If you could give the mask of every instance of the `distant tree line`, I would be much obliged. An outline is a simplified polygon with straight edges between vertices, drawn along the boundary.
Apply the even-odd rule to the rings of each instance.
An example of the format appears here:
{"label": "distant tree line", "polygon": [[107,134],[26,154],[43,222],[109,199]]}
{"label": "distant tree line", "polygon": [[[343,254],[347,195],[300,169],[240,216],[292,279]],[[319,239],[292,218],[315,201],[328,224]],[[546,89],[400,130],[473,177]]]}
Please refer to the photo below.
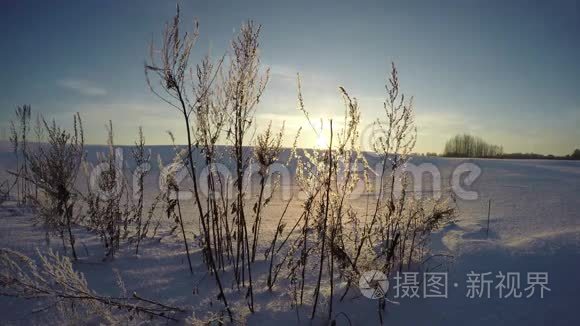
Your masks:
{"label": "distant tree line", "polygon": [[546,155],[534,153],[515,153],[503,154],[500,158],[513,159],[546,159],[551,160],[549,159],[558,160],[580,160],[580,149],[576,149],[572,154],[562,156],[558,156],[550,154]]}
{"label": "distant tree line", "polygon": [[460,135],[456,135],[446,142],[443,154],[443,156],[450,157],[464,157],[483,158],[498,157],[503,154],[503,147],[501,146],[490,144],[486,142],[481,138],[467,134]]}
{"label": "distant tree line", "polygon": [[[503,146],[493,145],[486,142],[481,138],[467,134],[460,134],[453,137],[446,142],[444,150],[441,156],[448,157],[490,158],[519,159],[545,159],[568,160],[580,160],[580,149],[575,149],[572,154],[561,156],[552,155],[550,154],[546,155],[534,153],[503,153]],[[425,156],[438,156],[434,153],[426,153]]]}

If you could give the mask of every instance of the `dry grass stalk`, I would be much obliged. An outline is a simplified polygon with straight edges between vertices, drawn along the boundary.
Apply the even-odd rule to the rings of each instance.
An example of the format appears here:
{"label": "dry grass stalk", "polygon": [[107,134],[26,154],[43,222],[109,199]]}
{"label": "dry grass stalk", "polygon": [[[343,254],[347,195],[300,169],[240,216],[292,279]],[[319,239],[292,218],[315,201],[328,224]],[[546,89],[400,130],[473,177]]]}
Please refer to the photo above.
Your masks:
{"label": "dry grass stalk", "polygon": [[151,156],[151,151],[145,149],[145,139],[142,127],[139,127],[138,134],[138,138],[132,151],[132,155],[136,166],[137,180],[135,182],[133,191],[136,192],[137,198],[137,202],[132,209],[133,213],[133,220],[132,222],[136,224],[134,238],[136,243],[135,248],[135,254],[139,254],[139,246],[141,241],[146,235],[143,218],[144,196],[144,191],[145,187],[144,182],[146,176],[150,168],[149,164]]}
{"label": "dry grass stalk", "polygon": [[18,106],[15,112],[17,118],[16,122],[10,120],[10,134],[9,141],[11,142],[16,161],[16,170],[13,174],[16,179],[16,198],[18,204],[26,204],[30,199],[32,192],[29,177],[28,179],[29,169],[29,164],[27,160],[29,146],[28,135],[30,131],[31,109],[30,105]]}
{"label": "dry grass stalk", "polygon": [[75,271],[70,260],[51,251],[45,254],[38,253],[40,264],[19,252],[7,249],[0,249],[0,295],[31,299],[44,300],[46,303],[45,310],[55,307],[60,309],[74,307],[75,313],[83,315],[84,323],[88,319],[96,323],[118,324],[122,321],[118,316],[113,314],[113,310],[123,309],[128,315],[128,320],[133,320],[144,316],[177,321],[174,315],[185,312],[183,309],[166,305],[152,300],[141,297],[134,292],[132,296],[120,297],[103,296],[91,290],[83,274]]}

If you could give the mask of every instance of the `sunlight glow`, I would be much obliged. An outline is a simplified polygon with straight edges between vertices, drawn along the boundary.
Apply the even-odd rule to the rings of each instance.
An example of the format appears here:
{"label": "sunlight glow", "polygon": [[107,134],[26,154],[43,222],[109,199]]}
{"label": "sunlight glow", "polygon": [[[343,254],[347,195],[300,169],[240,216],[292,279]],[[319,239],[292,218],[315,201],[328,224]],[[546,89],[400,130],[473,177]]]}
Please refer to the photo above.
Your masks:
{"label": "sunlight glow", "polygon": [[317,137],[316,141],[316,145],[315,143],[316,148],[322,149],[323,148],[327,148],[328,146],[327,136],[326,138],[325,136],[321,134]]}

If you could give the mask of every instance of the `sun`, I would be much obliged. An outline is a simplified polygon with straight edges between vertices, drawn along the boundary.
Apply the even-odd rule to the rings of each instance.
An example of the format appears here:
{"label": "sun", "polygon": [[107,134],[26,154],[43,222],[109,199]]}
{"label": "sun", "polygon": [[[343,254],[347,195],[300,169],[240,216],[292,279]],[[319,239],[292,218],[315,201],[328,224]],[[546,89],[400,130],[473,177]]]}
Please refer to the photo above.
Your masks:
{"label": "sun", "polygon": [[315,147],[321,149],[326,148],[328,147],[328,143],[327,139],[323,134],[319,134],[317,137]]}

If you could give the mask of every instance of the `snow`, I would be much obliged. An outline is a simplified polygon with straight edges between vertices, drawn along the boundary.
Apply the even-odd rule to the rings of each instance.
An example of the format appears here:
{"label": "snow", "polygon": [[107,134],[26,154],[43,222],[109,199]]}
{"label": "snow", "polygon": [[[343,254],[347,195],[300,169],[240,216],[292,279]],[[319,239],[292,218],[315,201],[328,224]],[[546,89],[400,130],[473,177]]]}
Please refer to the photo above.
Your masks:
{"label": "snow", "polygon": [[[434,163],[440,170],[446,185],[455,166],[465,162],[472,162],[481,168],[482,174],[470,189],[478,191],[479,199],[471,201],[458,199],[458,219],[432,236],[431,247],[438,263],[429,264],[439,271],[448,271],[448,298],[406,299],[388,298],[396,303],[387,303],[385,323],[391,325],[448,325],[453,324],[476,325],[580,325],[580,314],[576,311],[580,289],[580,175],[580,162],[527,160],[469,160],[415,157],[413,164]],[[134,256],[134,247],[124,244],[119,255],[114,261],[102,262],[103,250],[98,238],[85,230],[76,228],[79,260],[74,266],[86,276],[90,286],[103,295],[119,295],[114,272],[119,272],[129,292],[186,308],[202,320],[222,308],[212,276],[208,273],[202,261],[200,248],[193,246],[194,275],[190,275],[183,246],[178,237],[167,235],[168,223],[161,231],[164,238],[146,239],[142,244],[139,256]],[[268,263],[259,255],[254,267],[256,314],[249,314],[243,292],[235,289],[231,273],[223,273],[226,294],[239,320],[245,320],[250,325],[287,325],[308,324],[312,298],[297,312],[292,306],[291,283],[282,276],[272,292],[267,291],[266,282]],[[466,274],[473,272],[520,272],[524,281],[527,272],[548,272],[550,290],[543,299],[538,297],[514,299],[484,298],[466,299]],[[7,247],[34,256],[37,247],[43,252],[48,246],[63,251],[60,241],[54,237],[47,245],[44,230],[32,222],[33,212],[15,206],[13,202],[6,202],[0,208],[0,247]],[[338,325],[378,325],[377,302],[363,297],[355,289],[342,303],[335,300],[334,315]],[[30,314],[38,304],[13,298],[0,297],[0,325],[18,325],[51,323],[51,315],[45,312]],[[271,238],[284,203],[278,199],[265,210],[261,248],[265,249]],[[184,204],[184,216],[190,216],[189,231],[195,230],[193,205]],[[148,189],[156,189],[158,170],[147,178]],[[286,215],[290,218],[298,216],[297,202]],[[9,160],[2,154],[0,167],[9,167]],[[491,199],[489,232],[487,228],[488,204]],[[341,295],[344,284],[337,284],[336,295]],[[323,292],[323,307],[328,300],[326,287]],[[324,324],[323,318],[317,318],[313,325]],[[151,190],[148,199],[153,197]]]}

